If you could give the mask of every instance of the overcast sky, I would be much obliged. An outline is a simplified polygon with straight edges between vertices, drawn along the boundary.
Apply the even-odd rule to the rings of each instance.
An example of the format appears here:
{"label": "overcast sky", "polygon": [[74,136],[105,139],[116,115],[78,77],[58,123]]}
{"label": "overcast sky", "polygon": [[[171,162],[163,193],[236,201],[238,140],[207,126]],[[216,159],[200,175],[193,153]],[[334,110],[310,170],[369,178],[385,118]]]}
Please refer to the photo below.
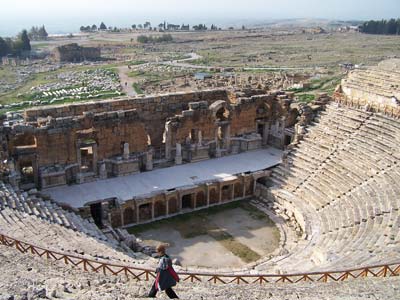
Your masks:
{"label": "overcast sky", "polygon": [[98,23],[103,20],[111,25],[122,26],[128,26],[134,23],[143,22],[147,19],[155,22],[165,19],[172,22],[205,21],[209,20],[214,22],[221,19],[221,24],[234,19],[247,20],[252,19],[263,20],[285,18],[318,18],[341,19],[365,19],[396,18],[400,17],[400,0],[140,0],[7,0],[0,0],[1,5],[0,14],[0,35],[18,28],[25,27],[36,24],[44,24],[49,28],[56,30],[68,30],[82,23]]}

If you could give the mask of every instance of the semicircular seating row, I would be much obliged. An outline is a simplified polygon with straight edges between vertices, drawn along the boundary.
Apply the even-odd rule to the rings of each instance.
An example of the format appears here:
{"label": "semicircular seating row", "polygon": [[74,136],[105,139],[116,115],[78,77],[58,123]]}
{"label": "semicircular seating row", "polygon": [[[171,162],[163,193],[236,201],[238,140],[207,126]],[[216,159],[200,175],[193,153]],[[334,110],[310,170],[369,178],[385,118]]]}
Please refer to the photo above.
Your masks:
{"label": "semicircular seating row", "polygon": [[275,258],[257,267],[261,269],[273,269],[283,272],[299,272],[323,270],[335,270],[400,261],[400,121],[380,114],[340,106],[332,102],[309,129],[304,138],[289,154],[286,162],[275,168],[271,176],[272,186],[269,190],[268,199],[264,199],[270,206],[295,217],[303,231],[306,242],[299,240],[299,244],[290,247],[289,254]]}
{"label": "semicircular seating row", "polygon": [[40,247],[58,252],[67,253],[74,255],[78,255],[97,260],[101,259],[106,260],[135,263],[145,263],[144,256],[134,253],[126,247],[122,247],[115,239],[107,237],[94,223],[93,220],[84,219],[73,212],[65,210],[52,201],[43,199],[39,196],[34,194],[28,195],[28,193],[14,190],[10,185],[0,182],[0,233],[7,235],[11,237]]}

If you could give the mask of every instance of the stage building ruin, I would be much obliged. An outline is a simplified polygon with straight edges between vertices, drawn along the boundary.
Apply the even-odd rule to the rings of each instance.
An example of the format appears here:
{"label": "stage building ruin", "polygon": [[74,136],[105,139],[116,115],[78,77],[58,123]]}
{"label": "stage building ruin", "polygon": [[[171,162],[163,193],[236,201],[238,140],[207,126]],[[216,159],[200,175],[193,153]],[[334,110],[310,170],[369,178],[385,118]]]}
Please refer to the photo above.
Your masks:
{"label": "stage building ruin", "polygon": [[[293,93],[273,92],[267,94],[260,90],[219,90],[151,96],[140,98],[123,98],[58,106],[44,107],[26,110],[22,117],[9,117],[3,124],[3,156],[7,159],[10,171],[8,178],[13,185],[24,189],[39,188],[43,194],[48,193],[65,206],[79,211],[83,215],[92,215],[98,225],[108,222],[115,227],[141,223],[182,212],[253,196],[256,180],[264,180],[270,173],[268,169],[280,163],[281,151],[277,154],[276,149],[282,149],[292,141],[296,133],[295,127],[299,114],[299,106],[292,106]],[[126,187],[142,180],[141,174],[146,174],[154,169],[168,168],[174,175],[172,167],[192,163],[194,168],[204,166],[201,162],[268,148],[277,155],[270,162],[260,163],[259,169],[241,165],[234,173],[224,174],[223,168],[197,182],[195,177],[192,184],[177,181],[161,188],[145,190],[122,197],[117,193],[105,196],[98,193],[86,198],[74,195],[81,200],[72,205],[71,200],[54,197],[58,192],[66,195],[80,184],[81,189],[94,190],[108,180],[112,185],[124,180]],[[163,180],[158,178],[162,187]],[[301,111],[304,115],[307,110]]]}

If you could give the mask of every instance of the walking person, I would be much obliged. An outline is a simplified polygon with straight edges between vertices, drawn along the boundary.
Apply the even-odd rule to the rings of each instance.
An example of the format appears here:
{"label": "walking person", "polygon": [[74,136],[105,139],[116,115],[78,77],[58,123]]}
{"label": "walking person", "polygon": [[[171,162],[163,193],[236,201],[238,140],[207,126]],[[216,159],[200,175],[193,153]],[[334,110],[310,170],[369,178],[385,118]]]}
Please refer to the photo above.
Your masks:
{"label": "walking person", "polygon": [[151,298],[155,298],[158,291],[165,291],[169,298],[173,299],[178,297],[171,287],[175,286],[179,282],[179,278],[172,266],[172,261],[170,257],[166,253],[166,249],[165,245],[161,244],[157,246],[156,250],[159,256],[159,263],[156,272],[157,274],[156,279],[148,295]]}

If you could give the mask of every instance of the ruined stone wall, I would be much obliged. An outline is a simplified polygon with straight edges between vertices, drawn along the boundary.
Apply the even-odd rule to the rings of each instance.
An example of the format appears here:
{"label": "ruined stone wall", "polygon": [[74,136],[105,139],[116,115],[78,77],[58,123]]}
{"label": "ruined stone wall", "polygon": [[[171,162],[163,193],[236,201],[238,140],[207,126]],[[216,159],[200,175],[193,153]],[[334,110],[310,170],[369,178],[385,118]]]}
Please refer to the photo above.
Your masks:
{"label": "ruined stone wall", "polygon": [[250,98],[241,98],[236,106],[233,107],[231,114],[231,135],[240,135],[257,131],[256,130],[256,119],[267,118],[271,118],[273,115],[271,110],[272,104],[271,104],[274,100],[274,95],[253,96]]}
{"label": "ruined stone wall", "polygon": [[56,61],[63,62],[80,62],[86,60],[99,60],[101,56],[101,52],[100,48],[90,47],[82,47],[75,43],[69,44],[57,47],[53,52],[53,56]]}
{"label": "ruined stone wall", "polygon": [[50,116],[55,118],[60,117],[79,116],[86,112],[97,113],[108,111],[122,111],[135,109],[139,112],[152,145],[156,148],[163,147],[163,136],[165,129],[165,123],[167,119],[181,113],[189,108],[188,105],[191,102],[206,101],[208,105],[217,100],[227,99],[227,94],[225,90],[213,90],[209,91],[188,93],[182,93],[163,96],[159,96],[140,98],[108,100],[105,101],[91,102],[53,107],[49,107],[38,109],[25,110],[25,120],[33,122],[41,118],[46,118]]}
{"label": "ruined stone wall", "polygon": [[194,111],[190,117],[183,117],[178,119],[176,126],[177,128],[175,136],[176,142],[183,144],[191,133],[191,129],[196,129],[196,134],[198,139],[198,131],[201,131],[201,135],[203,140],[213,140],[215,137],[215,121],[211,113],[207,110],[202,110],[198,111]]}
{"label": "ruined stone wall", "polygon": [[[137,111],[128,111],[119,113],[115,112],[96,114],[88,114],[74,118],[70,117],[64,118],[50,119],[45,125],[38,128],[26,128],[34,137],[36,141],[36,150],[39,166],[45,166],[57,164],[65,165],[72,164],[77,162],[77,148],[78,140],[84,143],[87,140],[94,140],[97,144],[98,159],[104,159],[118,155],[122,155],[122,144],[129,143],[131,152],[143,152],[147,150],[147,133],[143,123],[138,116]],[[15,145],[20,145],[20,139],[11,139],[10,150],[12,152]],[[30,145],[32,140],[26,138]],[[18,136],[25,136],[21,134]]]}
{"label": "ruined stone wall", "polygon": [[227,100],[227,92],[224,90],[211,90],[207,91],[184,93],[180,93],[165,95],[150,96],[141,98],[121,98],[101,101],[70,104],[66,105],[42,107],[29,109],[24,112],[24,117],[26,121],[33,122],[40,118],[46,118],[50,116],[54,118],[59,117],[76,116],[81,115],[85,112],[99,113],[101,112],[127,110],[135,109],[143,113],[143,119],[150,118],[151,114],[164,114],[167,116],[173,116],[180,113],[184,110],[188,110],[188,102],[194,102],[205,101],[209,104],[217,100]]}
{"label": "ruined stone wall", "polygon": [[[287,133],[285,128],[293,123],[296,119],[298,111],[293,109],[293,115],[289,112],[292,99],[287,93],[272,93],[260,96],[257,92],[248,93],[223,90],[211,90],[202,92],[184,93],[142,98],[129,98],[32,109],[25,111],[25,120],[10,121],[7,126],[8,152],[16,163],[17,172],[23,173],[26,165],[32,165],[35,175],[35,183],[45,187],[75,182],[79,183],[116,176],[121,176],[173,164],[192,162],[258,149],[263,146],[272,145],[282,149]],[[17,161],[23,161],[23,165],[19,166]]]}

